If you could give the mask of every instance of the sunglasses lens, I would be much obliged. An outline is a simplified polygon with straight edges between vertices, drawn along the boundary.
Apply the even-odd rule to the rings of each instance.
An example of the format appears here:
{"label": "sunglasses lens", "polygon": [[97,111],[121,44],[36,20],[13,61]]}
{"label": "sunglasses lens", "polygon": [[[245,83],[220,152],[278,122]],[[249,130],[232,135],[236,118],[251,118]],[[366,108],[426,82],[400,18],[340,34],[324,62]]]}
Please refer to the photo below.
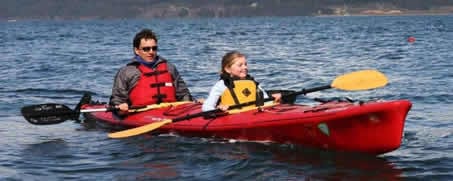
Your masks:
{"label": "sunglasses lens", "polygon": [[151,47],[144,47],[141,49],[145,52],[149,52],[150,50],[157,51],[158,47],[157,46],[153,46]]}

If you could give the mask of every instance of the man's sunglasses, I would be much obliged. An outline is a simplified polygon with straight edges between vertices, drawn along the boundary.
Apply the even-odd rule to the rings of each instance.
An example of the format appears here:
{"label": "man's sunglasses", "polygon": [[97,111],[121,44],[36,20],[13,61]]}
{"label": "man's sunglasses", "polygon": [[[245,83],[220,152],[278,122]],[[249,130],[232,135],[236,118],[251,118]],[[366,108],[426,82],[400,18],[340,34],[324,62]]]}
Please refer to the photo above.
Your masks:
{"label": "man's sunglasses", "polygon": [[150,47],[144,47],[140,49],[143,50],[145,52],[149,52],[150,50],[157,51],[158,50],[158,46],[154,46]]}

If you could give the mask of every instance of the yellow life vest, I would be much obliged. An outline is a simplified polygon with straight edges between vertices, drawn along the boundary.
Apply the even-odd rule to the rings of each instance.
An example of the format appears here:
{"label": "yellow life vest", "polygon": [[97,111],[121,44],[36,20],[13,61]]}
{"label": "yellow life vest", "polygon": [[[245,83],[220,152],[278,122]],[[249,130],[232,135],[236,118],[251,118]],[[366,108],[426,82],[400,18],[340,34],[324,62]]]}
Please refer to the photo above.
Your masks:
{"label": "yellow life vest", "polygon": [[[231,106],[233,105],[256,101],[257,97],[257,87],[256,83],[252,80],[234,80],[233,82],[234,86],[230,87],[227,88],[223,93],[220,99],[220,104],[225,105]],[[257,105],[253,104],[252,105],[243,107],[240,109],[252,107],[257,107],[255,106]],[[236,96],[237,100],[234,100]],[[234,91],[233,93],[230,91]]]}

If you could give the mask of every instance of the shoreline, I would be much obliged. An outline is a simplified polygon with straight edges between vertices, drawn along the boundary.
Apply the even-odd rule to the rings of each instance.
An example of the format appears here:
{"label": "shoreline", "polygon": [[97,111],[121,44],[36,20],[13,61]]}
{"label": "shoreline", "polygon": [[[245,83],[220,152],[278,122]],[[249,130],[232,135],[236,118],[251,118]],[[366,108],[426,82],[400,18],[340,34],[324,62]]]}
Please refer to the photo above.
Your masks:
{"label": "shoreline", "polygon": [[356,13],[358,14],[350,13],[352,14],[340,15],[342,14],[336,15],[330,15],[326,14],[318,15],[312,15],[315,17],[349,17],[347,16],[356,17],[375,16],[453,16],[453,13],[410,13],[392,14],[366,14]]}
{"label": "shoreline", "polygon": [[416,10],[394,9],[376,9],[354,8],[348,8],[342,7],[344,8],[331,8],[335,10],[333,13],[327,14],[323,14],[320,12],[316,15],[321,16],[422,16],[427,15],[425,16],[442,15],[453,15],[453,7],[449,7],[444,9],[438,9],[424,10],[426,11],[420,10]]}
{"label": "shoreline", "polygon": [[[118,17],[105,18],[95,17],[89,17],[91,18],[83,17],[59,18],[55,19],[49,18],[18,18],[0,19],[0,22],[13,23],[24,21],[38,21],[42,20],[51,21],[66,21],[79,20],[83,21],[88,20],[116,20],[139,19],[170,19],[194,19],[217,18],[243,18],[246,16],[233,16],[231,17],[153,17],[155,18],[147,17],[126,18]],[[378,17],[389,16],[453,16],[453,12],[423,12],[425,13],[417,12],[405,12],[403,13],[359,13],[337,14],[321,14],[305,15],[301,15],[301,17],[357,17],[361,17],[374,16]],[[254,17],[297,17],[295,16],[247,16],[247,18]]]}

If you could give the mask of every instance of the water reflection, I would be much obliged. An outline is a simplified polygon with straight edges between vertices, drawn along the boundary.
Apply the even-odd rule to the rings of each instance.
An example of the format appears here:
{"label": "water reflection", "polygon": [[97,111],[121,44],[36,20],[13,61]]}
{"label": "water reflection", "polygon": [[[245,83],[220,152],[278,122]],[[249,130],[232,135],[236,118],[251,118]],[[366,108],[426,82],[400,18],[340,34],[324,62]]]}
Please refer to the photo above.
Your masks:
{"label": "water reflection", "polygon": [[[134,178],[144,179],[148,178],[157,179],[182,179],[186,180],[211,179],[241,180],[246,179],[282,179],[286,180],[313,179],[341,180],[345,179],[362,180],[401,180],[402,171],[384,158],[370,155],[327,151],[301,147],[302,146],[246,142],[234,142],[195,138],[186,138],[175,136],[167,136],[163,137],[157,136],[143,136],[153,140],[136,142],[139,149],[147,153],[135,159],[135,167],[142,167],[142,172]],[[130,161],[128,166],[134,165]]]}
{"label": "water reflection", "polygon": [[302,167],[304,177],[320,179],[331,179],[335,180],[340,179],[369,180],[399,180],[402,173],[402,171],[389,162],[384,158],[369,155],[350,153],[346,153],[320,150],[309,148],[305,148],[298,146],[282,146],[274,145],[266,147],[254,145],[260,150],[265,149],[272,153],[272,160],[276,162],[280,162]]}

